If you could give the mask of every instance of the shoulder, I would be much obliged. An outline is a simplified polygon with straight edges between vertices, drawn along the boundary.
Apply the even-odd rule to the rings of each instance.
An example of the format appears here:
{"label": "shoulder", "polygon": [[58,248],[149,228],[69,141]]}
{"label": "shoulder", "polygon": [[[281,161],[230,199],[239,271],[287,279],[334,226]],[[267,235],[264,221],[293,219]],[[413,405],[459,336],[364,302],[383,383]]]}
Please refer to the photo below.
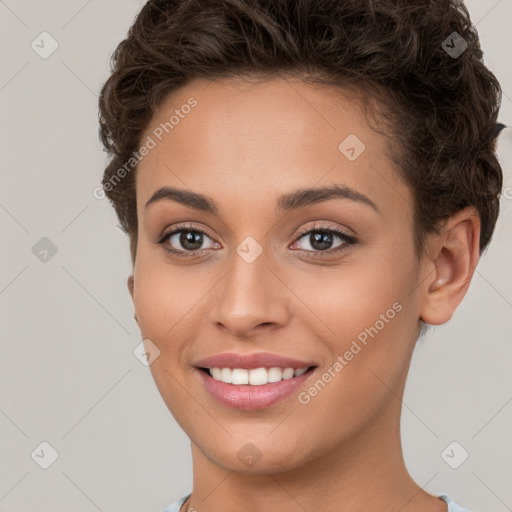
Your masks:
{"label": "shoulder", "polygon": [[[470,511],[462,507],[446,495],[443,494],[438,497],[446,502],[448,506],[448,512],[470,512]],[[180,508],[186,500],[190,497],[191,493],[190,493],[178,499],[161,512],[179,512]]]}
{"label": "shoulder", "polygon": [[188,494],[180,498],[174,502],[162,511],[163,512],[179,512],[180,507],[182,506],[184,502],[188,499],[191,494],[191,493]]}
{"label": "shoulder", "polygon": [[470,511],[464,508],[459,505],[445,494],[439,496],[439,498],[446,502],[448,506],[448,511],[446,512],[470,512]]}

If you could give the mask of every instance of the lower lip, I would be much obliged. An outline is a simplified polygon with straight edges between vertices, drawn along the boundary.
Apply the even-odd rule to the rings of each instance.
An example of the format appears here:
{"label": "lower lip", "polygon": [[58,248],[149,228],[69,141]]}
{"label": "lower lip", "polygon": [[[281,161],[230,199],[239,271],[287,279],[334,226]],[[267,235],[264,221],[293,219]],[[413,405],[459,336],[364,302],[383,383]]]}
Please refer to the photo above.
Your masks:
{"label": "lower lip", "polygon": [[278,382],[261,385],[234,385],[218,381],[202,370],[198,369],[197,370],[205,386],[214,398],[224,405],[237,409],[244,410],[255,410],[267,408],[283,400],[288,397],[302,385],[315,371],[315,367],[300,376]]}

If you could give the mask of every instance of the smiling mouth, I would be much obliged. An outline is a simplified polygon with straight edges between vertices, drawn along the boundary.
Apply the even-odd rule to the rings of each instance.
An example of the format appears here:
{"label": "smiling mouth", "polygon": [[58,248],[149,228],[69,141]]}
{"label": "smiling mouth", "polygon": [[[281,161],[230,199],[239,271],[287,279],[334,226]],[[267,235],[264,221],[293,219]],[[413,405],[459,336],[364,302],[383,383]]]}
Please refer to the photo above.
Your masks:
{"label": "smiling mouth", "polygon": [[263,367],[251,369],[235,368],[220,368],[216,367],[212,368],[197,368],[215,380],[227,384],[247,386],[258,386],[280,382],[283,380],[291,380],[299,377],[314,370],[317,366],[313,365],[312,366],[301,368]]}

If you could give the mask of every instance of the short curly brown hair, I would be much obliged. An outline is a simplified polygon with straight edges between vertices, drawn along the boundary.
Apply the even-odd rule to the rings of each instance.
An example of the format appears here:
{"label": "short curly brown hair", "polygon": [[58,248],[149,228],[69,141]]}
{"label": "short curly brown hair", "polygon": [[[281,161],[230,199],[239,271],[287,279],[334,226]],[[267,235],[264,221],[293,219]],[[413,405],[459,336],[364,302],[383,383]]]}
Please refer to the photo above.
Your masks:
{"label": "short curly brown hair", "polygon": [[130,170],[126,166],[140,146],[142,137],[152,117],[167,95],[196,77],[209,79],[250,76],[294,76],[310,82],[335,84],[346,90],[349,85],[366,92],[384,108],[380,121],[389,122],[392,150],[389,155],[413,193],[416,249],[421,252],[427,234],[437,230],[440,222],[466,206],[474,206],[479,214],[481,225],[480,254],[488,247],[498,217],[503,175],[495,150],[497,137],[504,126],[496,121],[502,99],[499,81],[484,64],[477,31],[472,24],[467,9],[461,1],[434,0],[151,0],[146,3],[112,56],[110,76],[102,88],[99,101],[101,141],[111,158],[102,178],[103,189],[114,207],[124,231],[130,236],[131,262],[135,263],[137,240],[137,218],[135,184],[136,165]]}

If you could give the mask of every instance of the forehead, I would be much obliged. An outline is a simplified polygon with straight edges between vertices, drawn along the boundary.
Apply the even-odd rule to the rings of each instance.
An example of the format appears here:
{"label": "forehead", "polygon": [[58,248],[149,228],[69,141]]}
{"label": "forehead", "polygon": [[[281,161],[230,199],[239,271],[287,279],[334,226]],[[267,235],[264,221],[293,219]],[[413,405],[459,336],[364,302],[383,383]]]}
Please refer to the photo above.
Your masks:
{"label": "forehead", "polygon": [[269,191],[277,196],[293,188],[337,183],[355,188],[379,202],[390,192],[383,189],[383,181],[393,188],[403,187],[386,155],[386,139],[371,129],[367,122],[362,95],[356,90],[345,90],[324,85],[304,83],[299,80],[277,78],[256,83],[230,79],[210,81],[197,79],[175,91],[165,99],[147,127],[142,142],[152,139],[154,146],[139,164],[137,175],[137,201],[140,209],[158,187],[171,185],[225,198],[242,198],[261,203],[270,197]]}

